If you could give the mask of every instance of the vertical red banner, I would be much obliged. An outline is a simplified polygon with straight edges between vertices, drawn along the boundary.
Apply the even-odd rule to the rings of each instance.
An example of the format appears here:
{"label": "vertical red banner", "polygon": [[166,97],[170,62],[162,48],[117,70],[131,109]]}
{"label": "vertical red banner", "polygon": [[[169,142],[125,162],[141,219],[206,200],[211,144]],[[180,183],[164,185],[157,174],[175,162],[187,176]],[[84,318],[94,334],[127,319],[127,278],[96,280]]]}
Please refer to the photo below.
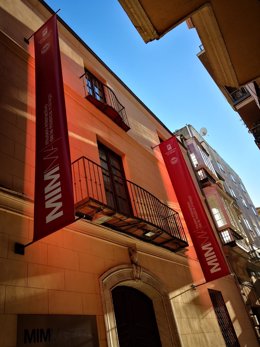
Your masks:
{"label": "vertical red banner", "polygon": [[182,153],[177,138],[173,137],[159,145],[160,149],[174,189],[189,231],[193,243],[205,277],[206,281],[211,281],[229,274],[229,269],[219,244],[215,236],[194,183]]}
{"label": "vertical red banner", "polygon": [[34,34],[35,54],[36,84],[36,158],[35,181],[34,233],[34,241],[38,240],[54,232],[71,223],[75,220],[71,166],[65,103],[58,36],[57,21],[56,15],[54,15]]}

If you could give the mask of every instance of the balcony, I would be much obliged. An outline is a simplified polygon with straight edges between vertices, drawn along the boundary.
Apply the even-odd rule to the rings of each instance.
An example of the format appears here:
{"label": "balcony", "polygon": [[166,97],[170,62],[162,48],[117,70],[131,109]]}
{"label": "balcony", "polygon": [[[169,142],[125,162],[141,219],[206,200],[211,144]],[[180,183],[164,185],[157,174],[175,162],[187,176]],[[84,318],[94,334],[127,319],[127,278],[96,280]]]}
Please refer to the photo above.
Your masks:
{"label": "balcony", "polygon": [[84,83],[84,87],[87,101],[88,100],[109,117],[109,118],[126,132],[130,129],[129,123],[127,117],[125,108],[119,101],[113,90],[104,84],[89,72],[87,70],[84,75],[84,79],[86,83]]}
{"label": "balcony", "polygon": [[242,87],[238,89],[231,87],[225,87],[234,105],[236,105],[246,99],[251,96],[247,89],[243,87]]}
{"label": "balcony", "polygon": [[126,187],[130,208],[126,209],[120,208],[116,208],[111,204],[111,192],[108,197],[108,188],[104,186],[110,173],[94,162],[84,157],[82,157],[72,163],[72,167],[74,190],[75,208],[77,216],[91,221],[96,224],[101,224],[120,232],[150,243],[167,249],[174,252],[188,246],[187,240],[179,217],[178,213],[163,203],[150,193],[131,181],[120,178],[122,186]]}

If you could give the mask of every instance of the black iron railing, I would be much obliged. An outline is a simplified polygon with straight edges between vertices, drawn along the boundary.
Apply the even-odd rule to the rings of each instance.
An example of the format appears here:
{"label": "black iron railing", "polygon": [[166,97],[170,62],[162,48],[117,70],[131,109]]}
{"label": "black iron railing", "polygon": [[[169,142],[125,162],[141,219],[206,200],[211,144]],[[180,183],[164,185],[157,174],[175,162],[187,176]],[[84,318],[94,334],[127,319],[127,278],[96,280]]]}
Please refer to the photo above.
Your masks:
{"label": "black iron railing", "polygon": [[[131,215],[125,217],[133,217],[150,224],[156,227],[174,237],[187,242],[186,236],[183,229],[180,219],[179,214],[147,191],[136,184],[128,180],[125,180],[125,185],[128,191],[129,201],[131,205]],[[72,167],[75,201],[76,206],[82,201],[88,199],[92,199],[112,209],[116,208],[107,204],[106,194],[103,177],[109,177],[109,172],[94,162],[85,157],[82,157],[72,163]],[[122,180],[121,176],[116,178]]]}
{"label": "black iron railing", "polygon": [[123,121],[123,122],[129,126],[129,123],[127,117],[125,108],[119,101],[117,97],[112,89],[105,85],[103,85],[105,95],[106,103],[114,109],[120,116]]}

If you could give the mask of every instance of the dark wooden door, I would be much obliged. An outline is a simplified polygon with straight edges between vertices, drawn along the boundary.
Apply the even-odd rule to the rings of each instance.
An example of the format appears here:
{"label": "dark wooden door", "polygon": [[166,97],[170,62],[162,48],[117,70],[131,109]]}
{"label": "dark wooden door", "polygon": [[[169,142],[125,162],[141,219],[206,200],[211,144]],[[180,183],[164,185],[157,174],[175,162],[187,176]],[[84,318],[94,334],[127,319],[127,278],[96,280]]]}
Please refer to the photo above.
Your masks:
{"label": "dark wooden door", "polygon": [[120,347],[161,347],[161,344],[152,301],[143,293],[133,288],[125,286],[120,286],[113,289],[112,294],[115,314]]}
{"label": "dark wooden door", "polygon": [[99,144],[99,152],[103,175],[106,194],[107,202],[108,206],[109,206],[118,212],[128,216],[132,215],[131,210],[131,206],[124,173],[121,157],[103,145]]}

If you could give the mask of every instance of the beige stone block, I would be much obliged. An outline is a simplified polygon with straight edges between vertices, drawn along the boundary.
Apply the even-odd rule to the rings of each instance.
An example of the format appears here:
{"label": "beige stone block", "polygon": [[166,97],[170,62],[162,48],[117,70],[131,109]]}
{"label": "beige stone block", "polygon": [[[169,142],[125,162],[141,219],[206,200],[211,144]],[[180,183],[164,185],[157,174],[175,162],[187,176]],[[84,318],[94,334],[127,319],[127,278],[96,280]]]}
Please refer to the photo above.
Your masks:
{"label": "beige stone block", "polygon": [[28,238],[28,232],[30,225],[29,226],[29,221],[27,218],[23,218],[22,216],[15,213],[11,213],[2,211],[0,211],[0,233],[4,233],[9,235],[11,239],[15,238],[20,237]]}
{"label": "beige stone block", "polygon": [[206,336],[205,334],[207,341],[207,346],[218,347],[226,347],[226,345],[222,335],[218,333],[214,333],[215,332],[211,333],[206,333]]}
{"label": "beige stone block", "polygon": [[77,270],[79,266],[78,254],[74,251],[73,251],[63,248],[51,245],[48,245],[48,265],[69,269]]}
{"label": "beige stone block", "polygon": [[26,261],[33,263],[40,264],[47,264],[48,259],[47,254],[48,256],[48,248],[46,244],[40,241],[39,241],[27,247],[25,251],[25,255]]}
{"label": "beige stone block", "polygon": [[83,272],[69,271],[65,271],[65,290],[70,291],[86,293],[97,293],[98,283],[97,277],[92,274]]}
{"label": "beige stone block", "polygon": [[83,297],[83,310],[84,314],[95,315],[102,315],[103,313],[101,299],[100,295],[94,294],[84,294]]}
{"label": "beige stone block", "polygon": [[43,265],[33,264],[28,264],[28,286],[37,288],[54,289],[60,290],[64,289],[64,270],[61,269]]}
{"label": "beige stone block", "polygon": [[33,314],[44,313],[48,313],[48,291],[44,289],[32,288],[20,287],[6,286],[6,294],[5,313],[29,313]]}
{"label": "beige stone block", "polygon": [[107,268],[106,269],[105,259],[103,258],[93,256],[89,254],[81,253],[79,253],[79,267],[80,271],[92,273],[99,275],[103,274]]}
{"label": "beige stone block", "polygon": [[3,313],[4,311],[5,294],[5,286],[0,286],[0,313]]}
{"label": "beige stone block", "polygon": [[7,258],[8,250],[8,238],[7,234],[0,233],[0,258]]}
{"label": "beige stone block", "polygon": [[55,232],[44,238],[44,242],[49,245],[59,246],[60,247],[64,247],[64,230],[60,230],[56,232]]}
{"label": "beige stone block", "polygon": [[207,334],[200,333],[194,334],[196,333],[189,333],[191,334],[186,334],[185,339],[185,347],[213,347],[217,346],[222,347],[223,345],[218,342],[220,342],[219,339],[215,340],[213,345],[209,343],[210,338],[207,337]]}
{"label": "beige stone block", "polygon": [[27,264],[7,259],[0,259],[0,283],[3,284],[9,285],[26,286],[27,284]]}
{"label": "beige stone block", "polygon": [[189,319],[185,318],[178,318],[177,323],[178,328],[180,333],[183,334],[190,334],[192,330],[192,328],[191,321]]}
{"label": "beige stone block", "polygon": [[174,315],[176,319],[185,317],[185,315],[183,313],[183,307],[182,303],[177,302],[173,302],[172,300],[171,305],[172,303],[172,307],[174,314]]}
{"label": "beige stone block", "polygon": [[125,264],[130,263],[130,260],[128,252],[128,248],[126,247],[116,247],[115,250],[115,259],[117,259],[120,264]]}
{"label": "beige stone block", "polygon": [[83,312],[83,301],[82,294],[77,293],[73,292],[57,291],[52,290],[50,291],[49,292],[49,313],[52,314],[82,314]]}
{"label": "beige stone block", "polygon": [[116,251],[118,247],[115,246],[110,243],[96,239],[92,239],[91,241],[89,253],[90,254],[94,256],[102,258],[105,254],[106,259],[109,259],[114,260],[116,256]]}
{"label": "beige stone block", "polygon": [[216,333],[220,332],[220,330],[218,322],[216,318],[215,319],[209,318],[203,318],[205,319],[201,319],[201,328],[203,332],[207,333],[218,332]]}
{"label": "beige stone block", "polygon": [[64,234],[64,247],[69,249],[79,251],[77,252],[89,253],[90,247],[90,238],[86,235],[71,231],[65,231]]}
{"label": "beige stone block", "polygon": [[16,339],[17,323],[17,319],[16,315],[5,314],[3,315],[0,314],[0,346],[3,347],[12,347],[16,346]]}

